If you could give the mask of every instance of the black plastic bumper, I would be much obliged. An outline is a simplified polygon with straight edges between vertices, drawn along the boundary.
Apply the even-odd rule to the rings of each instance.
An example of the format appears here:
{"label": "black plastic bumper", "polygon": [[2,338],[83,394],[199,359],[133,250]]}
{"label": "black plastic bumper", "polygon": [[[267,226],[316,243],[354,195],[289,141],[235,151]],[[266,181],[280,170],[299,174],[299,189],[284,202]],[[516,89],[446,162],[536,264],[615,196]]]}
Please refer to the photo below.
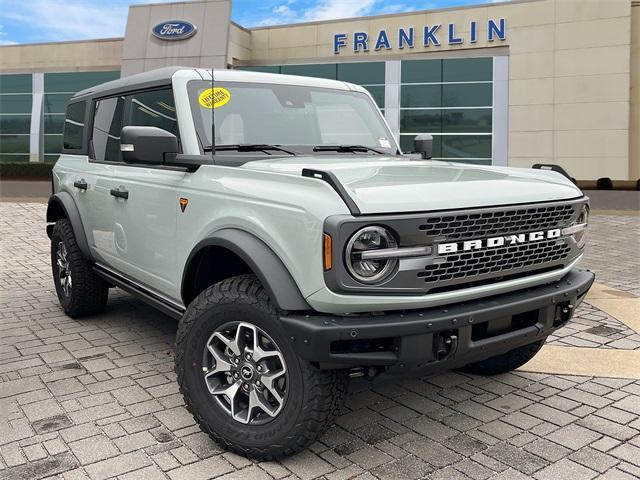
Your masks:
{"label": "black plastic bumper", "polygon": [[595,275],[587,270],[575,269],[557,282],[509,293],[462,303],[420,310],[397,311],[378,314],[337,316],[325,315],[283,315],[280,319],[298,354],[306,360],[319,363],[323,368],[344,368],[362,366],[383,366],[386,373],[397,374],[419,369],[427,372],[454,368],[504,353],[517,347],[545,339],[549,334],[566,323],[593,283]]}

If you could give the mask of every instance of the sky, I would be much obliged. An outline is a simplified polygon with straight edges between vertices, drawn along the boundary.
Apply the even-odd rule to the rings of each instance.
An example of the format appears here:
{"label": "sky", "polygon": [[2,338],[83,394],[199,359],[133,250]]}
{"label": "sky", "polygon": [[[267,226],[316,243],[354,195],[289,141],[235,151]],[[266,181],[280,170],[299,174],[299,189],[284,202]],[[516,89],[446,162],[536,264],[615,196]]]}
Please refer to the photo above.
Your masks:
{"label": "sky", "polygon": [[[48,42],[119,37],[124,35],[128,7],[132,4],[169,2],[176,0],[0,0],[0,45]],[[250,27],[333,19],[412,11],[492,2],[501,0],[233,0],[232,19],[243,26]]]}

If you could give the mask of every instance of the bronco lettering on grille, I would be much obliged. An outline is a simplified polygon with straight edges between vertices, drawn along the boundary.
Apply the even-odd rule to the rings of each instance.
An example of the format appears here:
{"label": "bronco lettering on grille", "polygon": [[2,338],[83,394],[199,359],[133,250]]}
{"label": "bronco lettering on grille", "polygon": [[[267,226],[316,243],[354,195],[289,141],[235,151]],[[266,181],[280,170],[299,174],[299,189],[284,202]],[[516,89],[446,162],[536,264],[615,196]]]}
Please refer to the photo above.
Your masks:
{"label": "bronco lettering on grille", "polygon": [[532,242],[548,239],[559,238],[561,235],[561,229],[551,229],[553,230],[531,232],[526,234],[510,234],[502,236],[461,242],[445,243],[439,244],[437,250],[439,254],[448,254],[463,251],[478,250],[486,248],[494,248],[509,245]]}

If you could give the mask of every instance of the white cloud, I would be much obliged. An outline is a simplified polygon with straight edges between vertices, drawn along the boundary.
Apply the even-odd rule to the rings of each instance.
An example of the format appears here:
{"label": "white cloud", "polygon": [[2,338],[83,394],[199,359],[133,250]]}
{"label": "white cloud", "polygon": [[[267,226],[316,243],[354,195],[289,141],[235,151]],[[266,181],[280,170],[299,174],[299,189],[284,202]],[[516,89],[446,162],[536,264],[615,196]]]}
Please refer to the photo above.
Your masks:
{"label": "white cloud", "polygon": [[316,6],[305,10],[303,14],[303,19],[308,21],[325,20],[354,17],[370,14],[373,7],[379,0],[323,0]]}
{"label": "white cloud", "polygon": [[285,5],[279,5],[272,10],[273,13],[283,15],[287,15],[291,13],[291,10],[289,6]]}
{"label": "white cloud", "polygon": [[[124,35],[129,3],[147,3],[152,0],[146,0],[131,2],[124,0],[113,0],[109,2],[96,2],[89,0],[2,0],[2,9],[0,13],[0,18],[5,24],[9,23],[23,25],[27,38],[20,38],[20,42],[58,41],[115,37]],[[158,1],[170,1],[168,0],[154,0]]]}

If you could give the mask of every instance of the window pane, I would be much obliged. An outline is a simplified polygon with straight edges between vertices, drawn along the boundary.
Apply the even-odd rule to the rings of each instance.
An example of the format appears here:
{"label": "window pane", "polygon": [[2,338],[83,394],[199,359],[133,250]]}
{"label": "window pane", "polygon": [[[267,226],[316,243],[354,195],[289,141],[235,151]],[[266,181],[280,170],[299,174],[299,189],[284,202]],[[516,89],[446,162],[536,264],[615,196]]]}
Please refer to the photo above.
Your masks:
{"label": "window pane", "polygon": [[385,84],[385,66],[384,62],[364,62],[360,63],[353,63],[337,64],[337,79],[340,80],[362,85],[365,84]]}
{"label": "window pane", "polygon": [[331,79],[337,79],[337,73],[336,64],[317,64],[315,65],[285,65],[281,66],[281,73],[285,74],[307,76]]}
{"label": "window pane", "polygon": [[31,113],[32,105],[32,96],[29,94],[24,95],[20,94],[21,95],[0,95],[0,112],[4,114],[15,113]]}
{"label": "window pane", "polygon": [[31,115],[0,115],[0,132],[3,134],[10,134],[21,133],[28,134],[30,131],[30,127]]}
{"label": "window pane", "polygon": [[242,70],[258,72],[270,73],[274,73],[279,74],[280,72],[280,66],[274,66],[271,65],[267,66],[238,66],[233,68],[237,70]]}
{"label": "window pane", "polygon": [[442,136],[442,158],[491,158],[492,150],[492,136],[488,135],[479,136],[473,135],[463,135],[459,136]]}
{"label": "window pane", "polygon": [[[27,154],[16,154],[4,153],[0,153],[0,162],[27,162],[30,160],[30,156],[27,152]],[[0,166],[0,171],[1,169],[1,164]]]}
{"label": "window pane", "polygon": [[[404,153],[410,153],[414,151],[414,141],[415,135],[411,134],[412,135],[401,135],[400,140],[401,148]],[[441,157],[441,136],[433,136],[433,144],[432,157],[437,158]]]}
{"label": "window pane", "polygon": [[384,108],[385,96],[385,86],[372,86],[370,87],[365,87],[371,94],[374,100],[379,108]]}
{"label": "window pane", "polygon": [[58,159],[60,155],[58,154],[45,154],[44,157],[44,163],[55,163]]}
{"label": "window pane", "polygon": [[152,126],[160,128],[172,133],[178,136],[178,126],[176,116],[176,109],[171,88],[153,91],[145,92],[131,96],[132,108],[130,125],[145,126]]}
{"label": "window pane", "polygon": [[49,154],[60,154],[62,150],[63,139],[63,135],[44,135],[44,153]]}
{"label": "window pane", "polygon": [[102,83],[120,78],[120,71],[109,71],[105,72],[79,72],[57,73],[44,73],[45,92],[60,92],[75,93],[86,88],[97,85]]}
{"label": "window pane", "polygon": [[477,133],[492,133],[492,110],[488,108],[486,109],[452,109],[443,111],[443,120],[442,131],[447,133],[452,132]]}
{"label": "window pane", "polygon": [[400,116],[400,126],[401,132],[422,133],[437,133],[441,132],[442,124],[442,110],[402,110]]}
{"label": "window pane", "polygon": [[441,100],[442,92],[442,85],[402,85],[401,90],[401,108],[412,107],[438,107],[442,106]]}
{"label": "window pane", "polygon": [[[64,131],[64,149],[78,150],[82,149],[84,132],[86,105],[85,101],[70,104],[67,109],[66,118],[62,120],[64,127],[57,131]],[[49,128],[53,129],[59,121],[57,116],[47,116],[45,119],[45,134]],[[50,121],[47,123],[47,118]]]}
{"label": "window pane", "polygon": [[443,82],[473,81],[492,81],[493,73],[493,57],[475,58],[453,59],[447,59],[443,60]]}
{"label": "window pane", "polygon": [[30,150],[29,144],[30,142],[30,135],[0,135],[0,153],[24,153],[28,154]]}
{"label": "window pane", "polygon": [[121,161],[120,142],[120,136],[123,122],[122,122],[124,103],[124,97],[115,97],[98,101],[96,104],[92,137],[95,159],[99,161]]}
{"label": "window pane", "polygon": [[490,106],[492,106],[492,84],[449,84],[443,86],[443,107],[449,107]]}
{"label": "window pane", "polygon": [[401,68],[401,83],[423,83],[442,82],[442,60],[411,60],[409,61],[402,61]]}
{"label": "window pane", "polygon": [[64,129],[65,121],[65,114],[50,114],[44,116],[44,134],[62,134]]}
{"label": "window pane", "polygon": [[32,93],[32,78],[31,74],[5,74],[0,76],[0,93]]}
{"label": "window pane", "polygon": [[64,113],[70,98],[71,98],[72,94],[44,94],[44,113]]}

